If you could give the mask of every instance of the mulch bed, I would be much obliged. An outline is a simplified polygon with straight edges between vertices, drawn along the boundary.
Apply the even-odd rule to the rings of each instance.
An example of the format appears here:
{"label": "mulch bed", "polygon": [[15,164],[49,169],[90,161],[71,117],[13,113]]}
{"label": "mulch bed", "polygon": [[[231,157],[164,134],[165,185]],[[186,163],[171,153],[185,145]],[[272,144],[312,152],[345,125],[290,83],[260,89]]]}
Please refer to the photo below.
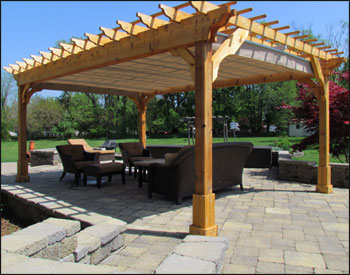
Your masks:
{"label": "mulch bed", "polygon": [[1,236],[9,235],[10,234],[14,232],[22,229],[22,227],[18,226],[19,225],[13,223],[8,219],[1,217]]}

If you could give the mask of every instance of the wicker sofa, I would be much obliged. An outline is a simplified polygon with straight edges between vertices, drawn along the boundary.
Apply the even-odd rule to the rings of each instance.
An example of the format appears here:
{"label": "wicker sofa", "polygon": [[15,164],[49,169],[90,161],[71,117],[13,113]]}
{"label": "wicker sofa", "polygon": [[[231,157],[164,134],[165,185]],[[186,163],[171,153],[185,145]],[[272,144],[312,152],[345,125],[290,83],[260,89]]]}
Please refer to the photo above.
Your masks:
{"label": "wicker sofa", "polygon": [[[177,204],[181,204],[181,198],[191,196],[195,191],[195,170],[194,166],[195,158],[195,150],[194,146],[184,146],[177,155],[173,155],[173,159],[167,160],[168,153],[165,159],[165,164],[151,164],[149,168],[149,191],[148,196],[152,198],[152,192],[166,195],[175,199]],[[243,169],[247,158],[253,148],[253,144],[248,142],[235,142],[233,143],[219,143],[213,144],[213,191],[223,189],[235,185],[240,185],[240,188],[243,189],[242,178]]]}

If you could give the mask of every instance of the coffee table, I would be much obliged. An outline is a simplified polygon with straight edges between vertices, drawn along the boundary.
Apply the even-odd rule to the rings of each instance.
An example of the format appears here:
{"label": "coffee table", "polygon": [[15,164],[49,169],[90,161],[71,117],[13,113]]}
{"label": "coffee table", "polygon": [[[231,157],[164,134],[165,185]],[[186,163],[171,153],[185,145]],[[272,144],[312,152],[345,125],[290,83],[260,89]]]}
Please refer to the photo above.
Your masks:
{"label": "coffee table", "polygon": [[134,162],[135,168],[139,169],[138,170],[138,182],[139,188],[141,188],[143,182],[148,182],[148,179],[146,175],[146,172],[149,173],[148,167],[152,164],[155,163],[164,164],[166,160],[162,159],[152,159],[150,160],[146,160],[138,161]]}

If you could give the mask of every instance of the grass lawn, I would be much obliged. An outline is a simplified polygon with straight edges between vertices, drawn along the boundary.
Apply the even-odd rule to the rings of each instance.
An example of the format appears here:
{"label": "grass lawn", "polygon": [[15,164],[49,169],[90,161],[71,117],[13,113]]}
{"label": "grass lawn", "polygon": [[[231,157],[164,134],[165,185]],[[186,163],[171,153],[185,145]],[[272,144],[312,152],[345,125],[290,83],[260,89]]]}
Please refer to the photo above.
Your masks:
{"label": "grass lawn", "polygon": [[[236,138],[230,137],[229,142],[237,141],[240,142],[246,141],[251,142],[256,146],[275,146],[276,142],[280,142],[284,140],[288,140],[292,144],[298,143],[302,138],[298,137],[238,137]],[[16,162],[18,157],[18,146],[17,141],[1,141],[1,162]],[[153,138],[147,138],[147,144],[151,145],[158,144],[164,144],[187,145],[188,141],[187,138],[167,138],[169,139],[161,138],[157,139]],[[39,140],[34,140],[35,144],[35,149],[39,149],[54,148],[58,145],[68,144],[66,140],[46,139]],[[294,158],[296,159],[312,161],[316,161],[318,164],[318,150],[316,149],[304,150],[304,157]],[[105,139],[85,139],[91,147],[98,147],[104,143]],[[138,139],[121,139],[117,140],[118,143],[127,142],[131,142],[138,141]],[[223,137],[216,137],[218,138],[213,138],[213,142],[216,143],[223,142]],[[339,162],[337,159],[331,158],[330,162]],[[27,143],[27,148],[29,148],[29,139]],[[119,148],[117,148],[117,152],[119,152]]]}

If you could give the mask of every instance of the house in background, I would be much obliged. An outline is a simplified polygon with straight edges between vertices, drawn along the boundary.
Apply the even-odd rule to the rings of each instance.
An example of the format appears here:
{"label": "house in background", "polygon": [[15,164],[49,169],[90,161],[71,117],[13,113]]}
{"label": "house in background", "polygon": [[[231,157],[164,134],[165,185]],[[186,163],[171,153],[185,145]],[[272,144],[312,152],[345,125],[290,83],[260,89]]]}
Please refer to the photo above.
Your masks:
{"label": "house in background", "polygon": [[10,131],[8,131],[9,135],[12,137],[16,137],[19,135],[17,133]]}
{"label": "house in background", "polygon": [[54,130],[50,127],[47,127],[43,129],[43,136],[46,137],[57,137],[57,134],[52,131]]}
{"label": "house in background", "polygon": [[288,136],[291,137],[301,137],[310,136],[312,133],[309,132],[304,125],[305,124],[301,121],[293,120],[289,123],[288,132]]}

